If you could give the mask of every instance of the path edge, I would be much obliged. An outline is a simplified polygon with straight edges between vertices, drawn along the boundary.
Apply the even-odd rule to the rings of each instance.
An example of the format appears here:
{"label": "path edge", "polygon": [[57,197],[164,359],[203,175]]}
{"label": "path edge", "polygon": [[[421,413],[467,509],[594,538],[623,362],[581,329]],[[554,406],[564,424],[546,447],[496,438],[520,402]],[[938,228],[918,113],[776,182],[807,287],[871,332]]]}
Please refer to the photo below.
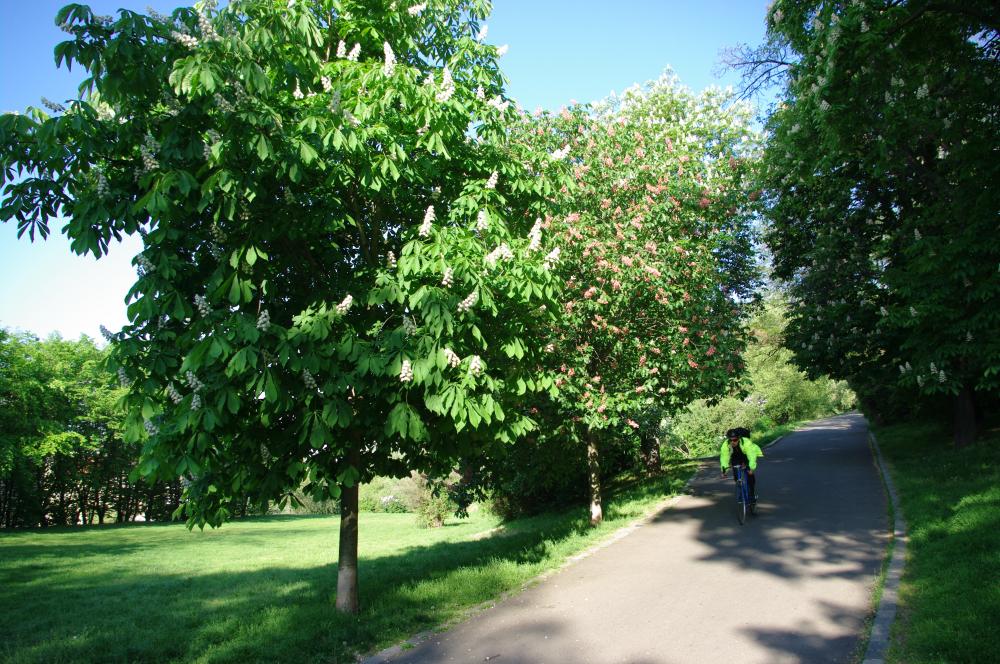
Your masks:
{"label": "path edge", "polygon": [[908,528],[901,510],[898,494],[888,470],[888,466],[883,456],[875,434],[869,430],[868,435],[872,450],[891,504],[890,540],[886,547],[892,546],[892,552],[886,572],[881,595],[863,658],[861,664],[884,664],[886,654],[890,645],[890,633],[899,609],[898,591],[901,578],[904,570],[908,537]]}

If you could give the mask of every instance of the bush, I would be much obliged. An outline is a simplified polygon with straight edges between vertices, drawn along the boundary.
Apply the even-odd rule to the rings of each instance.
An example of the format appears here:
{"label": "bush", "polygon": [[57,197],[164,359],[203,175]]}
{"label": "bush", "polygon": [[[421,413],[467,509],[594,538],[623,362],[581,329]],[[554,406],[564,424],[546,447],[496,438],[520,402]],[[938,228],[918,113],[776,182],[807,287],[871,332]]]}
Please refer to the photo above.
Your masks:
{"label": "bush", "polygon": [[732,397],[726,397],[713,406],[704,400],[697,400],[673,418],[669,438],[669,445],[686,456],[708,456],[716,453],[727,429],[743,426],[751,430],[763,415],[762,405],[759,399],[752,396],[742,400]]}

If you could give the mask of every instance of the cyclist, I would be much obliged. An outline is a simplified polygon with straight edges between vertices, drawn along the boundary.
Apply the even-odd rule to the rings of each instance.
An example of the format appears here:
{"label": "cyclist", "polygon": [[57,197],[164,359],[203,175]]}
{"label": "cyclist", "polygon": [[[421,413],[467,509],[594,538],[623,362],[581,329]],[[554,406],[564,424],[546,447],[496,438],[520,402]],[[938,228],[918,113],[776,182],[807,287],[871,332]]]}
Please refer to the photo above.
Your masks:
{"label": "cyclist", "polygon": [[752,502],[756,502],[757,496],[755,489],[757,458],[764,456],[760,447],[749,438],[750,432],[744,428],[737,428],[726,431],[726,439],[722,444],[720,450],[720,461],[723,477],[725,477],[729,467],[737,465],[747,465],[749,482],[748,487]]}

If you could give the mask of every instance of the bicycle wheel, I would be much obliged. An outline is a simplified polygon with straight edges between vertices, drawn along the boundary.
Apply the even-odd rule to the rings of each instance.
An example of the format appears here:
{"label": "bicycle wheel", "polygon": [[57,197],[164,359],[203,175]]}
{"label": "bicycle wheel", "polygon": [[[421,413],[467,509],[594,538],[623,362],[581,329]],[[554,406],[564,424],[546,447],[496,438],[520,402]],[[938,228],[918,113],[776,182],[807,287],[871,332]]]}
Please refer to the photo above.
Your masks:
{"label": "bicycle wheel", "polygon": [[741,526],[745,523],[748,507],[748,501],[745,499],[744,480],[738,479],[736,484],[737,496],[737,518]]}

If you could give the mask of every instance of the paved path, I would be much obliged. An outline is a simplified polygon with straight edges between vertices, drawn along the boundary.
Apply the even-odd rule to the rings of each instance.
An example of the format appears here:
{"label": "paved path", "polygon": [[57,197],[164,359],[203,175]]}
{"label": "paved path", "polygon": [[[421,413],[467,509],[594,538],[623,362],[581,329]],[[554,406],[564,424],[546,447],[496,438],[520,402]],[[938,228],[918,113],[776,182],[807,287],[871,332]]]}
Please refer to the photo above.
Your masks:
{"label": "paved path", "polygon": [[550,578],[408,651],[372,660],[412,664],[447,662],[495,662],[499,664],[624,663],[714,663],[846,662],[853,656],[870,602],[870,591],[886,545],[886,511],[882,488],[867,445],[865,421],[858,415],[846,415],[814,423],[769,448],[759,468],[759,515],[740,527],[736,519],[731,480],[720,481],[715,464],[701,472],[691,485],[692,492],[623,539],[564,569]]}

